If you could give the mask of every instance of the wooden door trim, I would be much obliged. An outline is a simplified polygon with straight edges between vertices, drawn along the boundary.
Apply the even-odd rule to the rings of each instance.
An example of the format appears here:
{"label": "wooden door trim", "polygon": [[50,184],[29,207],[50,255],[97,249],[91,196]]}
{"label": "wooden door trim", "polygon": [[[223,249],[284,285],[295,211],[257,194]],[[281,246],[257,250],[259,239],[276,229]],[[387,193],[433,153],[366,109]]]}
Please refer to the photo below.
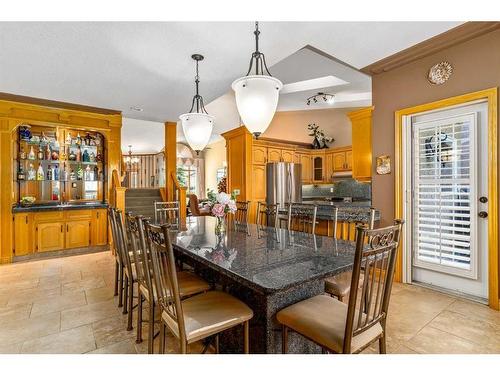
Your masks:
{"label": "wooden door trim", "polygon": [[[403,117],[411,115],[479,100],[487,100],[488,106],[488,162],[489,166],[488,175],[488,287],[488,303],[491,308],[498,310],[500,305],[499,294],[499,269],[498,226],[498,151],[498,88],[496,87],[479,91],[444,99],[400,110],[395,112],[395,218],[403,218],[403,200],[404,196],[403,187],[403,161]],[[403,262],[400,245],[399,251],[400,255],[397,260],[395,274],[395,281],[402,281],[403,267]]]}

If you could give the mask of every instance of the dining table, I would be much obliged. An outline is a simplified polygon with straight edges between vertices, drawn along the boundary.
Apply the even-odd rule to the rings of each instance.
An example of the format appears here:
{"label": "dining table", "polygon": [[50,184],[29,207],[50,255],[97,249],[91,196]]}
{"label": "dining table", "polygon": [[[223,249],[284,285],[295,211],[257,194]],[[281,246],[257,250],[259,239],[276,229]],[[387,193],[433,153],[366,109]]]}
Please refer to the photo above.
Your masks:
{"label": "dining table", "polygon": [[[223,231],[216,233],[217,219],[213,217],[187,217],[185,228],[170,231],[171,240],[176,257],[215,287],[221,289],[245,302],[253,311],[254,315],[250,322],[250,353],[281,353],[281,327],[276,318],[276,313],[286,307],[307,298],[324,293],[324,282],[325,278],[350,270],[353,266],[355,247],[355,242],[280,228],[227,221]],[[222,334],[219,339],[220,353],[241,353],[243,348],[243,334],[240,326]],[[321,353],[320,347],[296,333],[289,333],[288,351],[292,353]]]}

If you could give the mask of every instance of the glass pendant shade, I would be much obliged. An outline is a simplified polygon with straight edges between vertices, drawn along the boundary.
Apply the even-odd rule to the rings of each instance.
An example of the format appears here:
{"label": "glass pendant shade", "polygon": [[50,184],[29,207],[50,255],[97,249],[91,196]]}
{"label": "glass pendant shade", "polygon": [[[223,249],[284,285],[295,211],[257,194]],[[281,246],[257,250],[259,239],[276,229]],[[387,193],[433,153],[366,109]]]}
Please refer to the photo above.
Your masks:
{"label": "glass pendant shade", "polygon": [[271,76],[261,75],[250,75],[235,80],[232,84],[232,88],[235,92],[236,104],[242,121],[249,131],[257,136],[264,132],[268,127],[276,111],[279,97],[279,93],[283,86],[281,81]]}
{"label": "glass pendant shade", "polygon": [[214,117],[204,113],[186,113],[179,117],[182,123],[183,130],[186,140],[189,145],[197,154],[206,147],[210,139],[213,130],[214,122]]}

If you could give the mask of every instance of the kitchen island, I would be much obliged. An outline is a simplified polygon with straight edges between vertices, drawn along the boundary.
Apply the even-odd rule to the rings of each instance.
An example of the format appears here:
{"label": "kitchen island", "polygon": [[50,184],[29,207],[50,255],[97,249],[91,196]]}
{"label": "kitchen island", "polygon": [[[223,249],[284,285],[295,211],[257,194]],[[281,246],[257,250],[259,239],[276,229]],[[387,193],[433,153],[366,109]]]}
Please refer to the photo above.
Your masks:
{"label": "kitchen island", "polygon": [[[324,293],[324,279],[350,269],[353,263],[355,246],[353,242],[270,227],[263,227],[252,224],[238,225],[229,225],[226,234],[221,236],[215,236],[216,219],[212,217],[188,218],[187,231],[172,231],[171,236],[174,249],[183,262],[188,263],[209,282],[223,286],[228,292],[245,302],[254,312],[254,316],[250,322],[250,348],[252,353],[281,353],[281,329],[275,318],[276,313],[283,308],[301,300]],[[223,335],[220,340],[221,352],[241,352],[243,345],[241,332],[236,329]],[[318,353],[322,350],[317,345],[292,333],[289,338],[289,351],[299,353]]]}

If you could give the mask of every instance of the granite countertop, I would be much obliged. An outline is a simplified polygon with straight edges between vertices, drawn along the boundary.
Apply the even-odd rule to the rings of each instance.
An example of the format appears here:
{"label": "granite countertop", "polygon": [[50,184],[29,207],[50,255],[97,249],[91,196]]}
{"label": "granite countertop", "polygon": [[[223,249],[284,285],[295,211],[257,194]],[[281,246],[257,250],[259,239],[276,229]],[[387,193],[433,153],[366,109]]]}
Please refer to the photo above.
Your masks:
{"label": "granite countertop", "polygon": [[18,205],[13,207],[12,210],[13,213],[30,212],[58,211],[65,210],[91,209],[100,208],[107,208],[109,204],[100,202],[91,202],[89,203],[82,203],[60,204],[42,204],[26,207]]}
{"label": "granite countertop", "polygon": [[353,263],[355,246],[353,242],[339,240],[329,237],[314,235],[271,227],[264,227],[253,224],[241,225],[237,228],[228,228],[225,236],[219,237],[215,235],[216,218],[211,217],[194,217],[188,219],[186,231],[171,231],[171,237],[174,248],[183,254],[263,294],[270,294],[285,290],[308,281],[325,278],[339,273],[351,268]]}
{"label": "granite countertop", "polygon": [[[369,201],[361,202],[338,202],[316,201],[304,201],[300,204],[309,205],[317,205],[317,219],[324,220],[333,220],[333,208],[336,207],[338,208],[337,220],[342,221],[355,221],[368,223],[371,205]],[[380,221],[380,211],[375,209],[375,221]],[[285,209],[281,213],[286,214]]]}

